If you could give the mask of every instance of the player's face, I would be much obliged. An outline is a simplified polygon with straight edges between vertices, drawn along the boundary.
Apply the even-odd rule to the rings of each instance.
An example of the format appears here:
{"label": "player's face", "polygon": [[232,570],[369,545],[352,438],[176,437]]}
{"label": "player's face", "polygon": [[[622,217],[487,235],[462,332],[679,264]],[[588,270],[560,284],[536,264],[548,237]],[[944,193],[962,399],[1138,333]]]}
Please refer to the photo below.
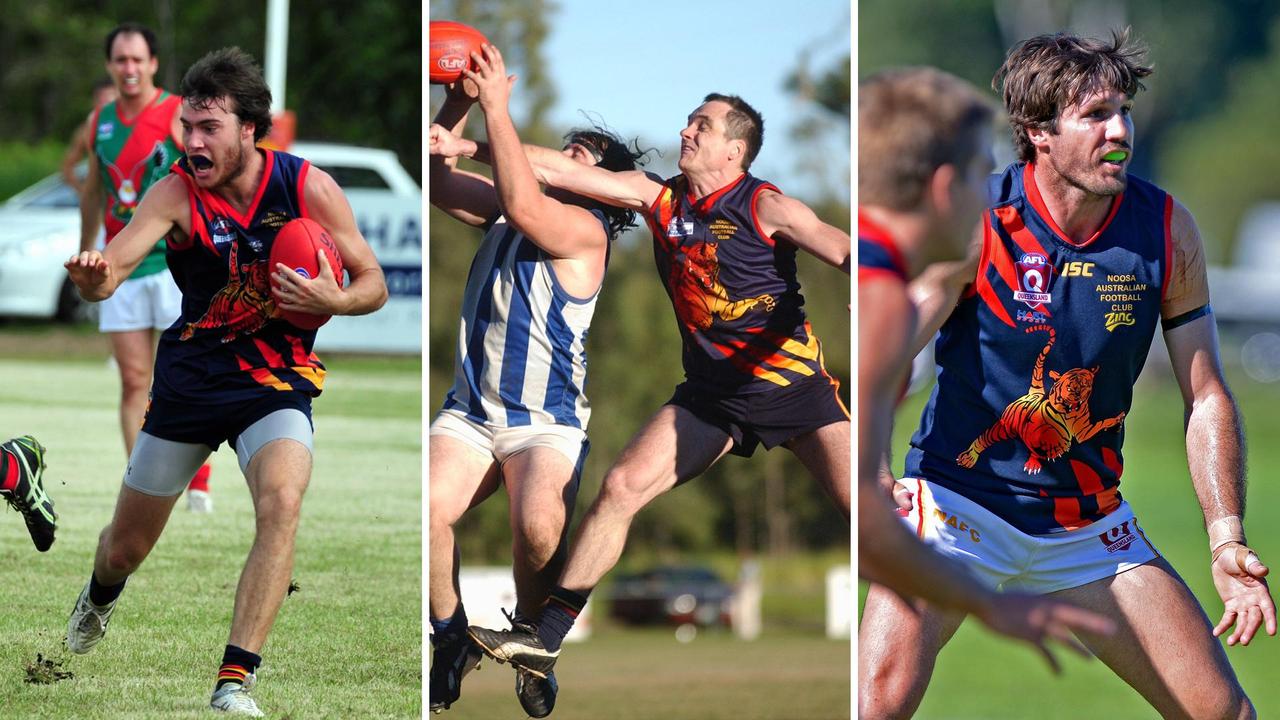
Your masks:
{"label": "player's face", "polygon": [[[1125,171],[1132,156],[1134,129],[1131,117],[1132,99],[1119,90],[1106,90],[1086,97],[1078,105],[1061,110],[1057,123],[1057,131],[1043,133],[1043,141],[1049,150],[1047,158],[1054,170],[1071,185],[1097,196],[1115,196],[1124,191],[1127,181]],[[1103,156],[1118,150],[1125,151],[1125,157],[1118,161],[1106,161]]]}
{"label": "player's face", "polygon": [[991,127],[984,125],[976,130],[976,151],[967,168],[959,169],[952,193],[954,210],[952,221],[948,225],[952,232],[948,249],[951,258],[959,258],[964,256],[974,225],[980,221],[988,200],[986,187],[987,179],[994,169]]}
{"label": "player's face", "polygon": [[711,101],[702,105],[689,116],[687,126],[680,133],[681,142],[678,166],[682,172],[712,171],[724,169],[730,164],[731,143],[741,141],[731,141],[727,136],[726,118],[731,109],[728,104],[721,101]]}
{"label": "player's face", "polygon": [[598,160],[589,148],[580,142],[571,142],[562,150],[562,154],[584,165],[593,166],[597,164]]}
{"label": "player's face", "polygon": [[181,112],[184,147],[197,184],[204,188],[215,188],[234,181],[244,170],[248,151],[253,152],[253,125],[243,125],[235,114],[229,111],[231,100],[223,98],[202,108],[194,108],[184,100]]}
{"label": "player's face", "polygon": [[128,98],[134,98],[154,89],[153,79],[158,67],[158,61],[151,53],[144,37],[137,33],[120,33],[113,39],[110,58],[105,65],[114,82],[119,95]]}

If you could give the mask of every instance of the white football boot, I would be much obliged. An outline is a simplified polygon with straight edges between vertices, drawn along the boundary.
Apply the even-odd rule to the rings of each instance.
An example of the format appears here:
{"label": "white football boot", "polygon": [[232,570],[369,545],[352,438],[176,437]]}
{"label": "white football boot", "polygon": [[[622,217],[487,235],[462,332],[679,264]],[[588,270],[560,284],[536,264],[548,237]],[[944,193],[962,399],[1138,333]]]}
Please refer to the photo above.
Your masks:
{"label": "white football boot", "polygon": [[248,695],[256,681],[255,675],[251,673],[243,684],[232,682],[227,683],[213,693],[210,704],[211,709],[237,715],[242,715],[250,717],[265,717],[265,713],[260,710],[255,701]]}
{"label": "white football boot", "polygon": [[103,638],[115,604],[115,600],[103,608],[92,603],[89,597],[89,586],[86,585],[79,597],[69,619],[66,640],[67,647],[75,654],[85,654],[92,650]]}

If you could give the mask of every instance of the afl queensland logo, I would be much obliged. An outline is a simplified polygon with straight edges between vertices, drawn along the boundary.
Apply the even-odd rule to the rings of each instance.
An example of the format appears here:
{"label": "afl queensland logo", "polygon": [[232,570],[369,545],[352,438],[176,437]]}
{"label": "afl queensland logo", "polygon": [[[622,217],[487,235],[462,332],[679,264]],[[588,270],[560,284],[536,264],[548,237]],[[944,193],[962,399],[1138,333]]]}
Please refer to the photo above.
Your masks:
{"label": "afl queensland logo", "polygon": [[1018,288],[1014,293],[1014,299],[1025,303],[1033,309],[1042,304],[1047,304],[1051,302],[1051,294],[1048,290],[1053,268],[1046,256],[1038,253],[1025,253],[1016,265]]}
{"label": "afl queensland logo", "polygon": [[228,220],[220,216],[216,216],[210,223],[210,228],[212,232],[212,239],[215,245],[231,243],[234,239],[234,231]]}
{"label": "afl queensland logo", "polygon": [[693,221],[685,220],[680,217],[673,217],[668,224],[666,229],[666,233],[669,238],[678,239],[684,238],[693,234],[694,230],[694,225]]}

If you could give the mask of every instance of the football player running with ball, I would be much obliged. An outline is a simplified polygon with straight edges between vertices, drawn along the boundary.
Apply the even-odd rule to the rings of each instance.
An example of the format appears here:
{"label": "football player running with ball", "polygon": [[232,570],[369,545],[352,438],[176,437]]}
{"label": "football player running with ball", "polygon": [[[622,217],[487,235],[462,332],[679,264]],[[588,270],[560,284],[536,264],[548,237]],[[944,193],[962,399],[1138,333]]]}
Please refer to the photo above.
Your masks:
{"label": "football player running with ball", "polygon": [[[110,296],[157,242],[165,238],[167,261],[183,294],[181,319],[162,334],[157,355],[152,400],[129,461],[112,522],[102,531],[89,582],[75,603],[67,631],[67,646],[75,653],[88,653],[101,641],[125,583],[155,545],[175,503],[192,474],[223,441],[233,447],[252,496],[257,521],[255,538],[237,587],[231,626],[211,702],[213,709],[256,717],[263,715],[250,695],[261,651],[290,583],[301,501],[311,476],[313,431],[310,402],[323,388],[325,369],[311,350],[316,335],[279,319],[278,309],[331,316],[370,313],[385,304],[387,292],[381,268],[357,227],[349,204],[334,179],[299,157],[255,147],[271,128],[270,93],[254,60],[235,47],[209,53],[189,69],[182,82],[181,124],[185,153],[169,175],[157,182],[104,253],[85,250],[66,262],[71,277],[86,300],[99,301]],[[289,220],[308,216],[329,230],[351,279],[345,290],[319,251],[320,276],[309,280],[283,265],[268,266],[275,233]]]}

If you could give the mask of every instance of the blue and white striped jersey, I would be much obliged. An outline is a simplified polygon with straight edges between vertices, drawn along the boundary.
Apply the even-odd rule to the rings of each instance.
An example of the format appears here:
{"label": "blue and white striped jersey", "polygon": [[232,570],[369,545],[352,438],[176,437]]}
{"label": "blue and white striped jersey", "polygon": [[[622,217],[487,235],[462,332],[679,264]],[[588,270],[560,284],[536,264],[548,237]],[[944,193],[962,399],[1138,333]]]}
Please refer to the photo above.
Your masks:
{"label": "blue and white striped jersey", "polygon": [[[585,341],[599,291],[587,299],[572,296],[559,284],[551,263],[553,258],[500,217],[487,230],[469,271],[461,314],[461,324],[455,360],[455,380],[442,408],[464,413],[470,420],[500,427],[557,424],[586,429],[591,409],[585,395],[586,365]],[[609,233],[607,220],[600,210],[592,210]]]}

